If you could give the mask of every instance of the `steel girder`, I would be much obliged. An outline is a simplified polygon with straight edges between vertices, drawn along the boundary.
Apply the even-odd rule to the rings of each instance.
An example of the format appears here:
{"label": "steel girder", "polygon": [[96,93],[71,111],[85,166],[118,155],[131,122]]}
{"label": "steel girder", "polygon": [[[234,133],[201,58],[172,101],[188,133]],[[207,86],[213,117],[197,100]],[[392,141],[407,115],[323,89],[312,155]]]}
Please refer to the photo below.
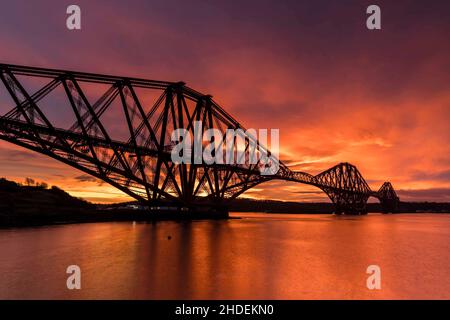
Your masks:
{"label": "steel girder", "polygon": [[[168,201],[182,206],[193,207],[213,204],[221,207],[225,199],[233,199],[259,183],[275,179],[280,179],[313,185],[323,190],[336,205],[337,212],[364,213],[368,196],[377,196],[383,204],[394,200],[395,192],[390,184],[382,187],[377,193],[372,192],[356,168],[348,163],[342,163],[316,176],[291,170],[279,160],[280,170],[273,176],[262,176],[259,170],[261,163],[249,164],[247,160],[242,164],[178,164],[171,161],[171,134],[175,129],[184,128],[194,134],[194,121],[202,121],[202,133],[210,127],[219,130],[225,139],[227,129],[245,129],[208,95],[204,95],[186,86],[181,82],[168,82],[50,69],[0,64],[0,78],[15,106],[0,118],[0,138],[10,142],[54,158],[108,183],[134,198],[148,205]],[[72,119],[66,126],[60,127],[50,118],[55,118],[55,113],[62,118],[69,113]],[[268,149],[255,139],[256,152],[269,157],[273,157]],[[244,156],[249,157],[249,140],[245,148]],[[213,142],[218,147],[227,142],[222,140]],[[123,133],[119,139],[114,136],[117,132]],[[237,145],[234,145],[233,154],[237,152]],[[94,100],[92,91],[97,95]],[[48,107],[57,104],[53,109]]]}
{"label": "steel girder", "polygon": [[[245,129],[213,100],[211,96],[203,95],[187,87],[183,83],[166,82],[47,69],[7,65],[0,65],[0,78],[16,106],[0,118],[0,138],[59,160],[111,184],[132,197],[147,204],[169,201],[185,206],[215,203],[220,204],[224,198],[234,198],[256,182],[266,180],[259,175],[254,174],[259,164],[226,165],[188,164],[177,164],[171,161],[171,133],[178,128],[185,128],[193,134],[194,121],[203,121],[202,132],[210,128],[219,129],[225,138],[226,129]],[[56,126],[41,106],[46,98],[58,90],[62,89],[56,99],[59,103],[58,108],[51,112],[70,113],[74,120],[71,126],[61,128]],[[115,129],[104,124],[104,119],[118,116],[123,115],[123,124],[127,133],[122,140],[114,140],[111,133]],[[103,84],[103,93],[93,102],[84,84]],[[37,78],[48,80],[32,94],[24,83]],[[264,146],[258,145],[257,152],[268,154]],[[145,99],[150,90],[153,94],[154,100]],[[89,87],[95,92],[101,89]],[[217,141],[217,147],[225,141]]]}

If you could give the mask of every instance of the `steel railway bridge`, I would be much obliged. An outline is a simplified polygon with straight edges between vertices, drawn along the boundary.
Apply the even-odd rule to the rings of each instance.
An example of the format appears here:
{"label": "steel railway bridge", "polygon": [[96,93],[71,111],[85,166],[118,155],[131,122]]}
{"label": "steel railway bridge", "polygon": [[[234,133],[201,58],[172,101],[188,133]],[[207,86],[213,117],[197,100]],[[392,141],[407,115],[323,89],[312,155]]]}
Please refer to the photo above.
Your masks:
{"label": "steel railway bridge", "polygon": [[[385,212],[396,212],[399,200],[390,182],[385,182],[378,191],[372,191],[356,167],[348,163],[341,163],[315,176],[304,172],[293,171],[278,159],[272,159],[279,163],[279,171],[272,175],[261,175],[259,167],[262,163],[248,164],[194,164],[174,163],[171,159],[171,133],[178,128],[185,128],[192,133],[195,121],[202,121],[204,130],[215,128],[224,134],[227,129],[245,129],[208,95],[204,95],[188,87],[182,82],[169,82],[4,64],[0,64],[0,76],[5,96],[10,96],[9,102],[0,96],[2,108],[12,101],[12,108],[0,118],[0,138],[9,142],[51,157],[108,183],[149,207],[169,203],[183,210],[194,210],[198,207],[225,211],[227,203],[249,189],[263,182],[278,179],[312,185],[324,191],[335,205],[335,213],[340,214],[365,214],[368,197],[378,198]],[[269,150],[256,140],[258,154],[273,158]]]}

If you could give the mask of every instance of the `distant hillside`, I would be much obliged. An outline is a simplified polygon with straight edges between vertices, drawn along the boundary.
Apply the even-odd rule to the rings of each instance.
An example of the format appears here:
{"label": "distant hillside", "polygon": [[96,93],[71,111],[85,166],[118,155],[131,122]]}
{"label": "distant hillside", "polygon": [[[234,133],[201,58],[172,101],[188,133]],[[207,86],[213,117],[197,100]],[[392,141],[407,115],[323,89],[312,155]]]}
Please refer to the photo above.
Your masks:
{"label": "distant hillside", "polygon": [[45,183],[32,186],[26,186],[0,178],[0,225],[5,225],[13,224],[18,220],[26,220],[31,221],[35,219],[39,220],[44,214],[47,219],[52,219],[52,216],[60,216],[75,215],[87,210],[95,210],[95,206],[87,201],[70,196],[68,193],[55,186],[47,189]]}
{"label": "distant hillside", "polygon": [[[246,198],[233,199],[228,208],[230,212],[259,212],[272,213],[325,214],[332,214],[334,211],[334,205],[330,202],[296,202],[269,200],[258,200]],[[442,213],[450,213],[450,203],[420,202],[400,202],[399,207],[399,213],[429,212]],[[130,202],[97,205],[100,208],[104,208],[115,209],[139,205],[135,200]],[[368,212],[382,212],[381,204],[377,203],[368,203],[367,206]]]}
{"label": "distant hillside", "polygon": [[48,189],[42,185],[32,186],[24,186],[0,177],[0,212],[6,210],[23,210],[38,211],[47,207],[70,208],[79,208],[83,209],[95,207],[90,203],[81,199],[73,197],[63,190],[55,186]]}
{"label": "distant hillside", "polygon": [[[331,203],[318,203],[298,202],[294,202],[267,200],[257,200],[242,198],[233,201],[230,206],[230,211],[245,212],[256,212],[279,213],[334,213],[334,205]],[[450,212],[450,203],[418,202],[400,202],[399,207],[399,212],[402,213],[427,212],[446,213]],[[377,203],[368,203],[367,208],[368,212],[382,212],[381,204]]]}

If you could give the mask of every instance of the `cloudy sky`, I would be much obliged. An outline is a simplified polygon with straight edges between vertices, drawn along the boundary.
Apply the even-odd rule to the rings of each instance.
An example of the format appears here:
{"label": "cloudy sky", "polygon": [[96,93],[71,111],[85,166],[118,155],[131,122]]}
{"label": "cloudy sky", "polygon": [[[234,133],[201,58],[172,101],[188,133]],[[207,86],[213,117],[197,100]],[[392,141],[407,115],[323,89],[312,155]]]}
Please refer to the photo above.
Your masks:
{"label": "cloudy sky", "polygon": [[[183,80],[192,88],[208,93],[247,128],[279,128],[282,159],[294,169],[315,174],[343,161],[355,163],[374,191],[386,180],[390,180],[403,200],[450,201],[450,24],[448,20],[450,1],[376,1],[382,12],[382,31],[369,31],[366,27],[366,8],[374,1],[278,1],[166,1],[21,1],[3,1],[0,13],[0,62],[176,81]],[[120,201],[126,198],[122,193],[63,164],[4,142],[0,142],[0,175],[21,182],[27,177],[57,185],[76,195],[98,202]],[[244,196],[302,201],[326,201],[325,195],[316,189],[292,183],[274,182],[249,190]],[[66,27],[66,7],[75,2],[82,10],[82,31],[69,31]],[[0,105],[0,114],[12,109],[12,105]]]}

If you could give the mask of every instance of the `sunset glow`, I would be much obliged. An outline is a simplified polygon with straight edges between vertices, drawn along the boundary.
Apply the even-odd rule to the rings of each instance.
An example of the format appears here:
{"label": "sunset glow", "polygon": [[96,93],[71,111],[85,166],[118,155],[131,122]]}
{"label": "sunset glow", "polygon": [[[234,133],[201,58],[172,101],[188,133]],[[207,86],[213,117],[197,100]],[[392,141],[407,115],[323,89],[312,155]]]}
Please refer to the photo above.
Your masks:
{"label": "sunset glow", "polygon": [[[83,30],[72,32],[58,27],[65,16],[47,15],[50,10],[64,11],[65,3],[57,4],[48,0],[33,4],[28,1],[9,2],[0,15],[6,28],[0,29],[0,62],[7,63],[86,71],[171,81],[184,81],[191,87],[214,96],[215,100],[246,127],[280,129],[280,159],[294,170],[316,174],[340,162],[349,162],[356,165],[373,190],[378,190],[384,181],[391,180],[402,201],[450,201],[450,89],[449,28],[447,23],[448,5],[436,3],[432,11],[425,5],[382,1],[385,13],[382,31],[373,34],[357,26],[366,23],[361,14],[369,2],[356,5],[329,4],[325,7],[318,1],[305,4],[294,2],[287,6],[275,6],[259,2],[256,9],[251,1],[244,3],[238,12],[233,3],[223,2],[211,7],[206,1],[198,1],[195,11],[189,2],[180,2],[175,8],[164,1],[143,1],[138,5],[129,5],[125,2],[109,1],[105,4],[89,1],[78,1],[85,11]],[[27,177],[61,187],[72,195],[100,203],[128,201],[132,199],[113,187],[49,158],[2,141],[0,145],[0,177],[21,182]],[[314,187],[279,181],[259,185],[245,193],[244,197],[298,201],[329,201],[326,195]],[[14,107],[1,101],[1,114]]]}

